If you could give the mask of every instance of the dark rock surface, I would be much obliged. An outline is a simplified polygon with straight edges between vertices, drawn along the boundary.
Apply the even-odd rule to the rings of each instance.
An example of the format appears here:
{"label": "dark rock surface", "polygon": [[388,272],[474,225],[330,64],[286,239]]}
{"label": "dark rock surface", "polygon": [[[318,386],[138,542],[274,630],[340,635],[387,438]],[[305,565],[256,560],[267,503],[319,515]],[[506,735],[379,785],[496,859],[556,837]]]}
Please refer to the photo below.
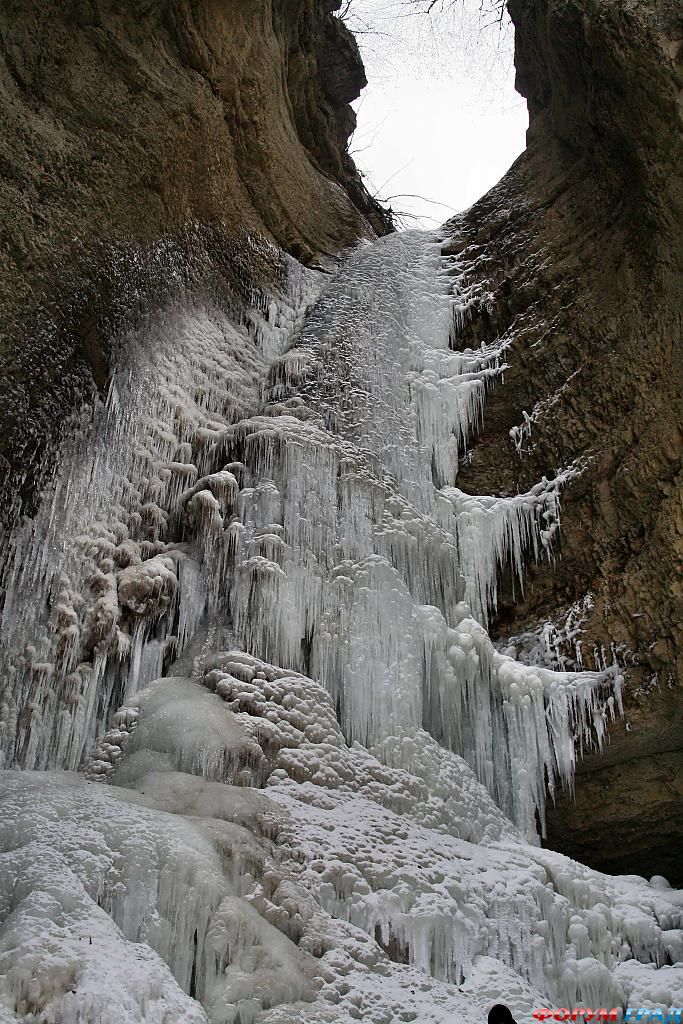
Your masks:
{"label": "dark rock surface", "polygon": [[[360,237],[387,230],[389,224],[365,191],[345,146],[355,118],[349,105],[366,80],[354,38],[332,14],[335,0],[173,0],[124,0],[9,0],[0,7],[0,233],[0,462],[5,489],[2,509],[8,511],[7,493],[29,500],[38,464],[93,383],[101,387],[108,375],[106,339],[130,307],[145,305],[145,282],[135,279],[136,249],[145,256],[170,239],[196,256],[197,228],[208,228],[212,239],[203,257],[214,265],[214,285],[249,231],[271,238],[304,262],[337,251]],[[157,266],[161,278],[147,283],[158,291],[179,268],[161,260]],[[257,277],[262,266],[241,269]]]}
{"label": "dark rock surface", "polygon": [[[683,829],[683,633],[681,437],[683,258],[682,25],[679,6],[662,2],[631,3],[620,0],[510,0],[516,31],[517,84],[529,103],[531,118],[527,149],[503,180],[463,218],[467,242],[481,258],[482,278],[493,280],[494,301],[469,326],[472,342],[509,330],[512,341],[505,381],[488,399],[484,433],[458,483],[465,491],[515,493],[579,459],[586,469],[565,491],[559,556],[554,573],[547,565],[531,569],[523,602],[503,598],[495,628],[502,638],[557,616],[590,591],[595,604],[586,626],[583,651],[603,648],[610,663],[613,647],[627,677],[625,718],[612,727],[606,755],[586,757],[577,776],[576,797],[562,796],[549,822],[549,844],[600,868],[683,879],[679,850]],[[508,432],[540,403],[548,403],[516,458]]]}

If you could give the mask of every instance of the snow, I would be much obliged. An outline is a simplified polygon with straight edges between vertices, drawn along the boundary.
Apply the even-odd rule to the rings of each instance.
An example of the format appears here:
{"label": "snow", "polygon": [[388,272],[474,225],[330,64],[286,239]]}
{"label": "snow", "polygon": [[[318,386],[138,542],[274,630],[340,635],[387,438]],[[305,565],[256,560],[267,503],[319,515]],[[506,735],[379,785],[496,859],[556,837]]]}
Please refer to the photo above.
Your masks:
{"label": "snow", "polygon": [[[108,787],[69,773],[5,772],[0,845],[9,970],[0,976],[0,997],[20,1018],[29,974],[34,998],[49,1008],[47,1020],[73,1020],[67,1013],[100,1013],[118,972],[133,971],[121,1020],[147,1020],[148,985],[154,984],[161,1012],[180,1013],[182,990],[197,994],[211,1020],[327,1019],[400,1020],[407,1002],[417,1021],[445,1021],[456,1010],[467,1023],[479,1019],[497,983],[518,997],[521,1020],[537,1005],[621,1005],[634,989],[660,1002],[680,984],[681,968],[658,967],[681,952],[682,893],[633,876],[615,880],[525,842],[475,777],[471,767],[424,732],[388,738],[373,751],[345,741],[329,695],[319,683],[234,650],[212,655],[201,678],[165,677],[138,694],[136,724],[122,744]],[[73,963],[70,950],[87,935],[96,948]],[[632,965],[634,955],[650,967],[644,981]],[[54,941],[44,919],[46,906],[58,925]],[[178,984],[172,982],[148,947],[168,964]]]}
{"label": "snow", "polygon": [[[180,824],[172,839],[146,813],[107,796],[105,803],[79,779],[60,774],[7,773],[3,779],[3,811],[0,826],[3,925],[0,940],[0,1003],[11,1020],[36,1019],[63,1024],[102,1019],[113,1022],[162,1022],[170,1017],[199,1023],[208,1020],[198,1003],[185,994],[154,945],[165,946],[160,935],[171,923],[159,916],[160,905],[154,900],[152,880],[160,881],[162,866],[172,867],[177,886],[189,886],[184,897],[190,902],[196,890],[183,863],[191,852],[193,874],[209,854],[189,825]],[[168,940],[164,950],[171,960]],[[202,897],[211,900],[210,888]],[[176,942],[188,939],[178,933]]]}
{"label": "snow", "polygon": [[579,469],[558,470],[521,495],[467,495],[457,487],[458,465],[481,424],[488,389],[502,383],[509,336],[470,351],[459,340],[470,311],[492,300],[468,280],[468,255],[444,259],[438,236],[416,232],[393,236],[345,255],[334,275],[311,272],[282,257],[280,283],[252,295],[238,317],[208,304],[169,307],[130,338],[108,400],[70,443],[35,520],[19,528],[4,568],[11,588],[3,613],[3,687],[0,694],[0,888],[0,1020],[95,1024],[141,1021],[294,1022],[482,1021],[491,1002],[507,1001],[521,1024],[537,1005],[625,1006],[628,999],[680,1000],[682,896],[660,879],[610,878],[539,847],[548,796],[570,787],[582,749],[602,746],[610,719],[621,710],[621,673],[602,656],[593,672],[560,652],[580,640],[580,611],[496,650],[485,628],[496,605],[498,575],[508,566],[521,589],[527,557],[551,557],[560,521],[560,493]]}

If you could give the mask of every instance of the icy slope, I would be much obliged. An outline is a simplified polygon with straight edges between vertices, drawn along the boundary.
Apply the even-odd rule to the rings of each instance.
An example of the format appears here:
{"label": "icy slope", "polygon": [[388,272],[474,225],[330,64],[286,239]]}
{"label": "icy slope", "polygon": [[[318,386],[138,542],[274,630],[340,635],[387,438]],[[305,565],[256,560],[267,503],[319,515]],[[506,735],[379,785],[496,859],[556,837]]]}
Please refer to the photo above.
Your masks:
{"label": "icy slope", "polygon": [[[2,997],[20,1018],[39,1008],[55,1021],[103,1020],[202,1020],[198,1008],[192,1017],[181,990],[198,997],[213,1021],[291,1020],[478,1021],[502,990],[522,1020],[534,1005],[623,1005],[633,984],[645,1002],[675,1003],[681,990],[681,969],[634,970],[633,955],[652,965],[683,957],[680,931],[681,895],[636,878],[612,879],[525,843],[460,758],[444,750],[426,733],[389,738],[375,751],[345,744],[326,691],[318,683],[233,651],[212,657],[201,679],[162,679],[136,697],[137,726],[119,746],[110,745],[113,786],[89,785],[75,774],[4,773],[6,823],[0,833],[4,877],[12,876],[11,907],[1,946]],[[175,982],[148,946],[170,965]],[[124,989],[119,1006],[105,1008]]]}
{"label": "icy slope", "polygon": [[522,663],[494,649],[482,623],[495,605],[497,574],[509,562],[521,585],[525,556],[550,557],[568,466],[519,497],[468,496],[456,487],[458,461],[481,419],[486,391],[504,372],[505,339],[476,351],[458,351],[458,331],[472,304],[488,301],[467,286],[467,257],[445,261],[435,236],[413,233],[388,238],[352,253],[332,278],[284,265],[279,287],[257,296],[239,324],[208,308],[168,312],[131,348],[108,403],[65,460],[40,515],[17,539],[8,569],[12,593],[4,611],[6,668],[0,726],[7,767],[51,769],[2,775],[0,906],[0,1005],[15,1019],[86,1024],[151,1020],[272,1021],[480,1021],[490,1003],[504,998],[523,1020],[535,1005],[625,1005],[632,987],[643,999],[671,1005],[681,986],[681,894],[639,878],[611,879],[537,847],[547,793],[570,784],[582,745],[602,743],[606,719],[620,708],[618,670],[573,673]]}

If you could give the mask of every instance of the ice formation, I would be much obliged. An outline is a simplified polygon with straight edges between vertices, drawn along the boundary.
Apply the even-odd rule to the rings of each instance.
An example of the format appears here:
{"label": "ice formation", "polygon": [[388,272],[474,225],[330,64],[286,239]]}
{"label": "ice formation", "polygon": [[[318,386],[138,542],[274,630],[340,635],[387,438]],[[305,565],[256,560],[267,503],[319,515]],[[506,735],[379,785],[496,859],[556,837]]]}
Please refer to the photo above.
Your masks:
{"label": "ice formation", "polygon": [[281,275],[268,295],[255,289],[239,318],[208,304],[169,308],[128,341],[107,402],[76,437],[35,520],[17,530],[5,569],[0,742],[0,1020],[70,1024],[195,1021],[235,1024],[310,1022],[482,1021],[490,1004],[504,998],[521,1023],[536,1005],[624,1006],[631,997],[667,1007],[681,998],[681,896],[656,879],[606,877],[538,846],[547,796],[571,781],[582,747],[602,744],[607,720],[620,709],[621,677],[614,664],[593,672],[526,655],[529,644],[496,650],[486,631],[503,567],[522,585],[526,557],[550,557],[560,521],[560,490],[577,469],[567,466],[520,496],[466,495],[456,486],[458,464],[481,423],[487,390],[501,384],[509,338],[469,351],[458,340],[472,306],[490,300],[468,281],[468,254],[445,260],[440,237],[416,232],[392,236],[347,255],[333,275],[310,272],[281,257]]}
{"label": "ice formation", "polygon": [[561,669],[583,669],[586,662],[597,668],[604,668],[609,663],[619,662],[621,652],[615,649],[607,653],[603,647],[586,651],[583,636],[585,623],[594,608],[593,595],[589,592],[559,615],[557,621],[543,621],[535,628],[507,639],[503,652],[521,660],[526,664],[534,664]]}
{"label": "ice formation", "polygon": [[521,424],[513,426],[509,432],[510,439],[520,457],[534,448],[531,438],[535,426],[544,419],[559,402],[567,391],[571,382],[582,370],[575,370],[557,391],[547,398],[536,403],[530,413],[523,411]]}
{"label": "ice formation", "polygon": [[497,607],[497,583],[499,570],[510,563],[513,578],[523,590],[524,556],[530,551],[537,560],[541,549],[551,556],[553,539],[560,526],[560,506],[559,497],[561,489],[578,471],[572,467],[556,475],[550,482],[545,478],[527,493],[510,496],[471,496],[454,487],[443,488],[443,492],[454,506],[457,543],[460,568],[465,580],[465,599],[479,620],[487,624],[489,611]]}

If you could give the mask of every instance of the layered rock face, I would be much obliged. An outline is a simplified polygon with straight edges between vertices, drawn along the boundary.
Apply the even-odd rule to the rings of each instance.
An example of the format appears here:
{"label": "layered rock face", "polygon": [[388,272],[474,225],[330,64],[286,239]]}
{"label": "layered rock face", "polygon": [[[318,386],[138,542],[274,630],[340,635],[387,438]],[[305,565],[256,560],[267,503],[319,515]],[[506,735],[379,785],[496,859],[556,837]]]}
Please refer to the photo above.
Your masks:
{"label": "layered rock face", "polygon": [[[366,82],[355,40],[333,16],[331,0],[285,0],[116,3],[52,2],[6,3],[0,13],[0,90],[2,113],[0,196],[4,211],[0,260],[2,278],[1,421],[3,474],[15,512],[27,503],[44,453],[94,384],[103,389],[109,372],[108,338],[177,283],[191,255],[199,287],[217,292],[225,303],[276,272],[245,255],[244,238],[250,233],[268,237],[305,262],[386,229],[387,221],[366,193],[345,148],[355,118],[349,104]],[[143,271],[153,249],[156,272]]]}
{"label": "layered rock face", "polygon": [[[681,132],[682,26],[676,4],[581,0],[511,0],[510,11],[516,26],[517,87],[528,99],[531,119],[527,150],[501,182],[464,216],[465,245],[485,256],[493,293],[469,328],[472,342],[508,332],[506,387],[495,390],[488,403],[485,430],[458,482],[472,493],[525,490],[541,476],[578,462],[584,470],[564,491],[561,554],[555,566],[536,566],[522,601],[502,594],[496,626],[500,639],[535,629],[545,620],[564,621],[569,608],[581,601],[583,662],[619,661],[627,670],[626,718],[613,727],[606,754],[586,757],[578,772],[576,800],[566,794],[550,817],[549,844],[604,870],[663,874],[681,882],[679,848],[683,830],[681,642],[683,638],[680,392],[683,367],[681,355],[683,168]],[[558,648],[572,660],[574,643]],[[520,458],[509,459],[512,445]]]}

